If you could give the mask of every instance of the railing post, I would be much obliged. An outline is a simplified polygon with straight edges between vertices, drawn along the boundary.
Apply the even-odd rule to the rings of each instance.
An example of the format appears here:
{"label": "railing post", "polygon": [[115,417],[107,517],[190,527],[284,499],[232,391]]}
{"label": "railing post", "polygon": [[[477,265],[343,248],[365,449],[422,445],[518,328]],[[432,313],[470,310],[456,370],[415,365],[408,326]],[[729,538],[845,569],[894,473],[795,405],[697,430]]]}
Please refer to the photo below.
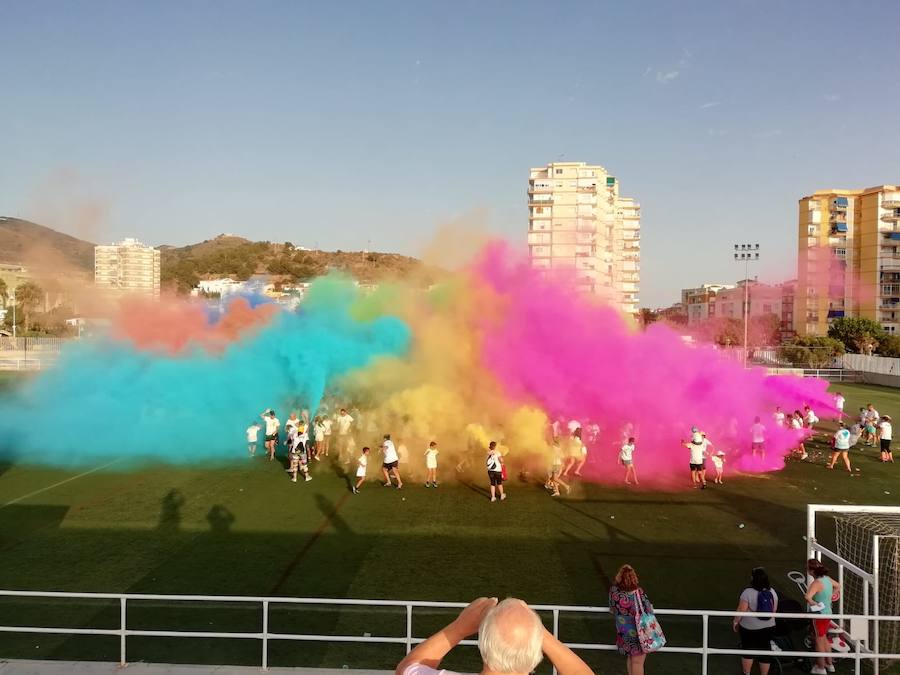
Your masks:
{"label": "railing post", "polygon": [[124,667],[127,665],[126,652],[126,629],[127,625],[126,614],[126,608],[127,598],[123,595],[120,599],[120,666]]}
{"label": "railing post", "polygon": [[709,617],[705,612],[702,616],[702,667],[701,671],[702,675],[708,675],[708,631]]}
{"label": "railing post", "polygon": [[412,649],[412,604],[406,604],[406,653],[409,654]]}
{"label": "railing post", "polygon": [[[559,639],[559,610],[554,608],[553,613],[553,634],[556,639]],[[554,664],[552,670],[552,674],[557,675],[557,670]]]}
{"label": "railing post", "polygon": [[267,671],[268,667],[268,618],[269,600],[263,600],[262,605],[263,612],[262,617],[262,631],[263,635],[262,640],[262,671]]}

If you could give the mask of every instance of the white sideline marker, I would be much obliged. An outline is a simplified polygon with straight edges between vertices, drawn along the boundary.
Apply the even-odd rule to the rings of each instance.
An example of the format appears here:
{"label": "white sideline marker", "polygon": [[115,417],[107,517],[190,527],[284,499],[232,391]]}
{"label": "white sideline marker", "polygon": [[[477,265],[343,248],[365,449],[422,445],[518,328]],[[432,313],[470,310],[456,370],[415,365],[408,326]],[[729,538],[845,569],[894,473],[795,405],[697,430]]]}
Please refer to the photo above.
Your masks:
{"label": "white sideline marker", "polygon": [[119,458],[108,463],[94,468],[90,470],[51,485],[32,492],[0,505],[0,509],[7,507],[27,499],[60,486],[64,484],[104,469],[120,461],[123,458]]}

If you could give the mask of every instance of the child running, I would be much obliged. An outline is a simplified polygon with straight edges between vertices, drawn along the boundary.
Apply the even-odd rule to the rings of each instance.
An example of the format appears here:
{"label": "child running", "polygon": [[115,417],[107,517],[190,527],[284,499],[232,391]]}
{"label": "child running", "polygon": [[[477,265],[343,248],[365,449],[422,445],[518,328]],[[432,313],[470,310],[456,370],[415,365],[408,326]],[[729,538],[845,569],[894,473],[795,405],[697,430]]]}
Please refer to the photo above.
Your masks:
{"label": "child running", "polygon": [[353,494],[358,494],[361,487],[364,483],[366,479],[367,466],[368,462],[368,456],[370,449],[367,445],[362,448],[361,454],[357,459],[357,465],[356,474],[357,482],[352,488]]}
{"label": "child running", "polygon": [[559,487],[564,487],[568,495],[571,489],[569,485],[561,477],[563,462],[562,450],[558,439],[554,439],[552,445],[552,455],[550,471],[547,482],[545,484],[545,488],[551,492],[551,496],[556,497],[560,496]]}
{"label": "child running", "polygon": [[392,474],[397,480],[397,489],[401,489],[403,484],[398,470],[399,458],[397,451],[391,439],[390,434],[385,434],[382,446],[383,462],[382,469],[385,481],[384,487],[393,487],[391,476]]}
{"label": "child running", "polygon": [[629,437],[626,442],[621,447],[619,455],[619,462],[625,469],[625,484],[631,484],[633,482],[636,486],[638,483],[633,456],[635,449],[635,437]]}
{"label": "child running", "polygon": [[258,433],[261,427],[258,423],[252,422],[248,427],[246,431],[249,456],[255,456],[258,440]]}
{"label": "child running", "polygon": [[437,448],[437,444],[435,441],[431,441],[428,448],[424,452],[426,463],[426,480],[425,487],[437,488],[438,486],[436,478],[437,466],[437,462],[439,451]]}

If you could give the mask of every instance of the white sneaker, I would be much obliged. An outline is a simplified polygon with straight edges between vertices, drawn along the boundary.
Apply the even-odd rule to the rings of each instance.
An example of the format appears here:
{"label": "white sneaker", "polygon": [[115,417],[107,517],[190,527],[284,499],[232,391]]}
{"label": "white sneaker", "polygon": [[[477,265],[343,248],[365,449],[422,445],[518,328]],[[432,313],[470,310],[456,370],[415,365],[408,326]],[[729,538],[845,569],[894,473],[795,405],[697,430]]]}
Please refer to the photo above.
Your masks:
{"label": "white sneaker", "polygon": [[312,480],[312,477],[308,475],[305,477],[305,481],[308,482]]}
{"label": "white sneaker", "polygon": [[829,673],[833,673],[837,671],[836,670],[834,665],[826,665],[825,667],[827,672]]}
{"label": "white sneaker", "polygon": [[819,666],[815,666],[810,670],[810,675],[827,675],[827,670],[823,667]]}
{"label": "white sneaker", "polygon": [[490,501],[493,502],[497,501],[495,497],[492,497]]}

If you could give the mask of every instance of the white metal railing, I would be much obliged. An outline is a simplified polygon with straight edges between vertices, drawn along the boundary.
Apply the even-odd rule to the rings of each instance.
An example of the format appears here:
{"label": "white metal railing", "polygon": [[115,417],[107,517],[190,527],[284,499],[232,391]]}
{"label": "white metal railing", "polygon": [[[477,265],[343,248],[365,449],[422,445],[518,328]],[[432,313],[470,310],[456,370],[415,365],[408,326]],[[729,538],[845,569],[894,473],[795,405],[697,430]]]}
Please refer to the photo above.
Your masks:
{"label": "white metal railing", "polygon": [[[118,637],[120,644],[120,665],[127,665],[127,637],[142,637],[234,639],[260,640],[261,645],[261,668],[268,669],[269,641],[293,641],[394,644],[404,645],[407,653],[424,639],[413,635],[413,610],[417,608],[458,609],[465,607],[467,603],[449,602],[236,596],[88,593],[0,590],[0,597],[105,600],[118,601],[119,609],[119,626],[107,628],[86,628],[31,626],[0,626],[0,633],[33,633],[72,635],[94,635]],[[404,608],[406,615],[405,637],[276,633],[269,630],[269,610],[272,605],[306,605]],[[261,610],[261,630],[246,632],[150,630],[128,628],[127,612],[130,604],[144,601],[211,603],[245,603],[259,605]],[[876,653],[865,648],[863,641],[856,641],[854,651],[827,653],[803,651],[767,651],[712,647],[709,638],[709,622],[711,618],[757,617],[770,618],[769,613],[708,610],[654,609],[657,616],[696,617],[701,619],[701,645],[697,647],[668,645],[661,651],[665,653],[693,654],[701,657],[701,674],[708,675],[709,656],[760,656],[801,658],[824,657],[854,660],[855,674],[860,675],[863,661],[900,660],[900,653]],[[608,607],[553,605],[530,605],[535,611],[552,613],[552,633],[559,638],[559,613],[608,615]],[[853,615],[834,614],[828,617],[835,621],[900,621],[899,616]],[[566,643],[568,647],[577,650],[616,651],[615,643]],[[810,619],[813,615],[802,613],[777,613],[779,619]],[[475,640],[463,640],[462,645],[477,645]]]}

